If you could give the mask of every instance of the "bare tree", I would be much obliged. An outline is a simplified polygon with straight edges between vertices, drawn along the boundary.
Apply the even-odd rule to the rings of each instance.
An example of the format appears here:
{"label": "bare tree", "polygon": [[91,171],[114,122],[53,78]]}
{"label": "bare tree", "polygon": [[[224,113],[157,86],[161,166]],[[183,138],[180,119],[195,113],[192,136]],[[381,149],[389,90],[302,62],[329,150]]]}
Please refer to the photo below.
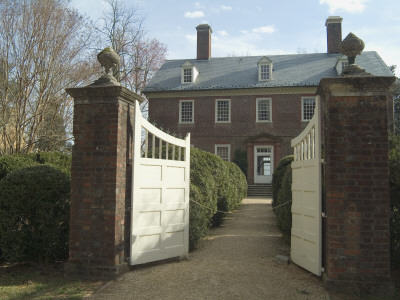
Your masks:
{"label": "bare tree", "polygon": [[[99,35],[99,43],[98,50],[102,49],[109,45],[121,56],[121,65],[114,70],[115,77],[126,87],[140,94],[148,82],[165,61],[167,50],[166,46],[155,39],[148,39],[143,29],[144,18],[140,17],[136,8],[124,6],[120,0],[104,0],[108,5],[108,10],[104,12],[102,17],[97,21],[92,23],[93,27]],[[147,111],[147,100],[142,107],[142,112]]]}
{"label": "bare tree", "polygon": [[130,89],[140,94],[149,81],[165,61],[167,50],[166,46],[155,39],[148,40],[142,39],[131,49],[132,63],[133,68],[131,72],[126,76],[123,81]]}
{"label": "bare tree", "polygon": [[[2,0],[0,4],[0,130],[0,154],[11,153],[31,152],[41,145],[47,150],[52,150],[64,143],[67,137],[66,130],[70,127],[72,115],[72,102],[63,89],[67,87],[79,85],[90,81],[93,73],[93,65],[85,55],[89,40],[83,19],[76,11],[67,7],[68,0],[30,0],[24,1]],[[53,142],[44,141],[50,137]]]}
{"label": "bare tree", "polygon": [[100,50],[106,46],[111,46],[119,55],[121,59],[120,66],[115,66],[114,75],[118,81],[122,80],[129,74],[132,61],[131,54],[129,50],[137,44],[143,33],[142,28],[143,18],[138,17],[137,9],[131,7],[127,7],[119,0],[104,0],[108,6],[108,8],[99,19],[92,23],[92,28],[99,34],[99,46],[97,50]]}

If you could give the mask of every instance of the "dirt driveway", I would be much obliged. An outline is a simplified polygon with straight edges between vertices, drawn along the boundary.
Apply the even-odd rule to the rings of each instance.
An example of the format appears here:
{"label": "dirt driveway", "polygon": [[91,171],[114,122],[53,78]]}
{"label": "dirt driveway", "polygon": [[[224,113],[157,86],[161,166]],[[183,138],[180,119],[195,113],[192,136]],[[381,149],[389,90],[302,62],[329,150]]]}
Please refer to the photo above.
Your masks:
{"label": "dirt driveway", "polygon": [[276,255],[289,255],[289,247],[282,242],[280,233],[276,226],[275,217],[272,211],[270,199],[247,198],[238,210],[227,218],[222,227],[211,230],[209,238],[199,250],[189,254],[188,258],[184,260],[137,268],[119,278],[109,283],[92,296],[93,299],[231,299],[330,299],[322,284],[320,278],[313,275],[293,264],[286,265],[276,261]]}

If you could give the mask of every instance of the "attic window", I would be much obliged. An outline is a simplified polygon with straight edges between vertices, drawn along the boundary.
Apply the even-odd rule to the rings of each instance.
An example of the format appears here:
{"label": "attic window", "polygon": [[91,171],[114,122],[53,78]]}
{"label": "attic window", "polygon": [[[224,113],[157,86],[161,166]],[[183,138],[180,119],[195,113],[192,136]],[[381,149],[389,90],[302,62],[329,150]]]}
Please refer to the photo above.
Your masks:
{"label": "attic window", "polygon": [[183,77],[183,82],[186,83],[191,83],[192,81],[192,68],[184,68],[183,71],[184,72]]}
{"label": "attic window", "polygon": [[197,76],[199,73],[197,69],[194,65],[194,64],[189,61],[186,61],[185,63],[181,65],[181,83],[183,84],[187,84],[194,83],[196,80]]}
{"label": "attic window", "polygon": [[258,62],[258,73],[259,81],[266,81],[272,79],[272,73],[273,65],[271,60],[267,57],[262,57]]}
{"label": "attic window", "polygon": [[260,80],[269,80],[270,78],[270,65],[266,65],[268,64],[264,65],[260,65]]}

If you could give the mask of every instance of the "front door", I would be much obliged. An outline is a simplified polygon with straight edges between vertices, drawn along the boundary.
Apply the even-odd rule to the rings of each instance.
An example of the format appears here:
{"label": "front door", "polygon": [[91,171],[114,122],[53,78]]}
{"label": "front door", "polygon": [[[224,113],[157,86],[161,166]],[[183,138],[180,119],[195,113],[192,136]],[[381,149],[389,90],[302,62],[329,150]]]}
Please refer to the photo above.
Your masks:
{"label": "front door", "polygon": [[273,146],[254,146],[255,156],[255,160],[254,162],[255,166],[254,171],[255,169],[255,184],[264,184],[272,182],[273,164]]}

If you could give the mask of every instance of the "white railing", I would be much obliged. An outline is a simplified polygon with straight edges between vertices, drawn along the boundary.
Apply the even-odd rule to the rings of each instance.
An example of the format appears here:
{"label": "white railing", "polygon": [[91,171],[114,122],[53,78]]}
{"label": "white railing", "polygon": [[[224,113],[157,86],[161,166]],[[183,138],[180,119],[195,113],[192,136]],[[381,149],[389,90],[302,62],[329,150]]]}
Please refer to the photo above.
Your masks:
{"label": "white railing", "polygon": [[291,145],[294,149],[294,160],[292,163],[292,222],[291,245],[291,258],[293,262],[319,276],[321,275],[322,250],[322,245],[321,196],[321,130],[320,100],[317,96],[314,115],[307,126],[302,133],[291,141]]}

